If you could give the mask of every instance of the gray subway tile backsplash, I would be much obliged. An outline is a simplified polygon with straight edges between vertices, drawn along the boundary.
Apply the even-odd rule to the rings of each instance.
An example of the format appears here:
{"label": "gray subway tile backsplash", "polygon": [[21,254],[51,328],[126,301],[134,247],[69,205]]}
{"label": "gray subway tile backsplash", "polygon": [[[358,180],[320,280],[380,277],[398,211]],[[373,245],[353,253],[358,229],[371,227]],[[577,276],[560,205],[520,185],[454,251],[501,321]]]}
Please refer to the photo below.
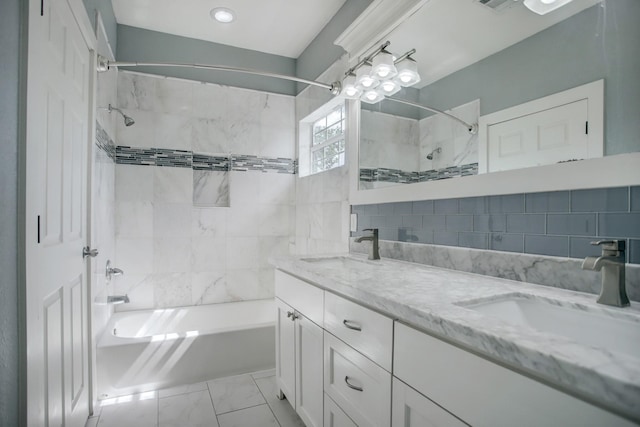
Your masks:
{"label": "gray subway tile backsplash", "polygon": [[524,213],[524,194],[515,194],[513,195],[508,195],[488,196],[488,203],[489,213]]}
{"label": "gray subway tile backsplash", "polygon": [[483,215],[474,215],[474,231],[479,232],[502,232],[506,231],[506,214],[485,214]]}
{"label": "gray subway tile backsplash", "polygon": [[568,257],[569,255],[569,238],[565,236],[530,235],[524,235],[524,252],[531,254]]}
{"label": "gray subway tile backsplash", "polygon": [[590,214],[549,214],[547,218],[547,234],[554,235],[596,236],[596,213]]}
{"label": "gray subway tile backsplash", "polygon": [[445,221],[445,227],[447,231],[458,231],[456,232],[473,231],[473,215],[447,215]]}
{"label": "gray subway tile backsplash", "polygon": [[558,192],[532,193],[525,195],[525,211],[529,213],[566,212],[570,211],[570,191],[560,191]]}
{"label": "gray subway tile backsplash", "polygon": [[516,252],[522,253],[524,249],[524,236],[520,234],[492,233],[489,237],[489,249],[501,251]]}
{"label": "gray subway tile backsplash", "polygon": [[640,238],[640,213],[600,213],[598,216],[598,233],[602,235],[606,235],[618,237],[629,237]]}
{"label": "gray subway tile backsplash", "polygon": [[506,231],[510,233],[544,234],[546,226],[545,221],[547,217],[543,214],[506,214]]}
{"label": "gray subway tile backsplash", "polygon": [[630,210],[633,212],[640,212],[640,186],[635,186],[630,188]]}
{"label": "gray subway tile backsplash", "polygon": [[629,208],[629,187],[617,187],[615,188],[579,190],[575,190],[571,191],[571,212],[627,212]]}
{"label": "gray subway tile backsplash", "polygon": [[446,199],[442,200],[435,200],[434,205],[434,214],[453,214],[458,213],[458,199]]}
{"label": "gray subway tile backsplash", "polygon": [[380,237],[385,240],[435,244],[578,258],[600,254],[600,248],[590,246],[592,240],[611,238],[625,239],[628,246],[627,254],[628,262],[640,264],[640,186],[605,189],[579,190],[421,201],[353,206],[352,212],[358,214],[358,232],[367,227],[381,228]]}

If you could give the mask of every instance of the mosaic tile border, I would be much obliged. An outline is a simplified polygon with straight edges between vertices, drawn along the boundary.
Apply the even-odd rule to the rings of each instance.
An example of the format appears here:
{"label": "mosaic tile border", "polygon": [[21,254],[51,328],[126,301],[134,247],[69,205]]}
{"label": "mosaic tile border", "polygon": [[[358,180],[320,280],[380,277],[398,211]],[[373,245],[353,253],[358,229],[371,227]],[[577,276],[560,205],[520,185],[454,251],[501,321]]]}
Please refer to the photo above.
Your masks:
{"label": "mosaic tile border", "polygon": [[472,163],[463,165],[450,167],[436,170],[420,171],[415,172],[384,168],[360,168],[360,181],[365,182],[388,182],[406,184],[445,179],[462,176],[476,175],[478,172],[478,163]]}
{"label": "mosaic tile border", "polygon": [[235,154],[228,156],[220,156],[210,155],[184,150],[178,150],[155,148],[141,148],[126,146],[116,146],[115,151],[115,159],[117,164],[124,164],[150,166],[191,168],[195,170],[222,171],[253,171],[297,174],[297,160],[288,158],[275,158]]}
{"label": "mosaic tile border", "polygon": [[100,124],[100,123],[96,121],[96,130],[95,143],[98,148],[104,151],[111,160],[116,161],[116,148],[115,144],[106,131]]}

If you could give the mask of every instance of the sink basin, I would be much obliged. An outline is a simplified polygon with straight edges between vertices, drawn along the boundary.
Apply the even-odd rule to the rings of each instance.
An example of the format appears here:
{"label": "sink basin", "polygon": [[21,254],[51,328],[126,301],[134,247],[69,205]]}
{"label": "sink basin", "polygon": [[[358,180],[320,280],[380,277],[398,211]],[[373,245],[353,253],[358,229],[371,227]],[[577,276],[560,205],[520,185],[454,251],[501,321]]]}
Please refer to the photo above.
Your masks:
{"label": "sink basin", "polygon": [[304,258],[300,260],[329,268],[339,268],[350,269],[369,270],[376,266],[375,261],[371,262],[343,256],[337,256],[333,257]]}
{"label": "sink basin", "polygon": [[609,313],[605,310],[585,310],[561,305],[560,301],[542,299],[534,296],[524,296],[520,295],[486,302],[467,304],[461,304],[466,307],[490,316],[494,316],[510,323],[529,327],[542,332],[546,332],[564,336],[582,344],[605,349],[614,353],[621,353],[640,359],[640,318],[620,312],[615,314]]}

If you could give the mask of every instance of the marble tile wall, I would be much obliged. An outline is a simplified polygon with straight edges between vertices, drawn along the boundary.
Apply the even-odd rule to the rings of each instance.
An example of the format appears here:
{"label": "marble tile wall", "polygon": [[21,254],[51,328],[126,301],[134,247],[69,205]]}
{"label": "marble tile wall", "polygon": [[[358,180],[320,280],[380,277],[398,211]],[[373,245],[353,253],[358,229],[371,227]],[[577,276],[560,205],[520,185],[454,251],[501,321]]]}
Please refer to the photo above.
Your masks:
{"label": "marble tile wall", "polygon": [[[205,156],[237,154],[237,169],[227,172],[188,167],[164,167],[116,164],[116,204],[115,219],[117,264],[126,274],[115,279],[118,293],[128,293],[131,303],[117,306],[117,310],[136,310],[268,298],[273,297],[273,270],[266,261],[271,254],[288,254],[295,221],[295,175],[288,173],[264,173],[246,166],[258,158],[295,158],[294,97],[208,84],[121,72],[118,78],[118,103],[137,122],[131,128],[118,123],[118,145],[139,148],[181,150]],[[229,192],[209,190],[227,187]],[[231,207],[211,207],[219,203]],[[211,172],[225,175],[214,176]]]}
{"label": "marble tile wall", "polygon": [[[421,120],[419,124],[420,141],[419,146],[419,171],[437,170],[455,166],[459,166],[467,164],[478,163],[478,135],[470,135],[465,127],[445,116],[437,114]],[[454,108],[448,112],[468,123],[478,123],[480,100],[476,100]],[[438,153],[434,153],[432,160],[426,159],[427,155],[437,148],[442,150]]]}
{"label": "marble tile wall", "polygon": [[420,154],[419,121],[417,120],[379,112],[361,109],[360,150],[359,164],[361,168],[376,168],[395,169],[403,171],[418,171],[420,164]]}
{"label": "marble tile wall", "polygon": [[[316,254],[320,253],[345,252],[349,251],[349,205],[348,201],[349,185],[349,167],[345,165],[328,171],[304,177],[296,176],[295,203],[296,207],[295,228],[293,234],[295,238],[295,245],[292,252],[299,254]],[[321,107],[333,97],[327,90],[315,87],[308,87],[296,97],[296,122],[302,119]],[[318,81],[333,81],[341,79],[347,66],[347,57],[344,56],[330,67],[327,71],[318,77]]]}

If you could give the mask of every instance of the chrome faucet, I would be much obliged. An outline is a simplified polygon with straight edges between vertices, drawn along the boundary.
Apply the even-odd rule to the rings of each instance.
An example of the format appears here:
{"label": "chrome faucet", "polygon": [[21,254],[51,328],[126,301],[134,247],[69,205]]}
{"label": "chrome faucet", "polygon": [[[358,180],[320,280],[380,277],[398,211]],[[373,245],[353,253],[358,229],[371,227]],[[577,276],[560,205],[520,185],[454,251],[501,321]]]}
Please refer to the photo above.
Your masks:
{"label": "chrome faucet", "polygon": [[369,255],[368,260],[380,260],[379,250],[378,233],[378,229],[373,229],[365,229],[362,231],[370,231],[373,233],[367,236],[363,236],[356,238],[355,242],[358,243],[369,240],[372,241],[372,246]]}
{"label": "chrome faucet", "polygon": [[591,242],[592,245],[602,246],[602,255],[599,257],[586,257],[582,265],[582,269],[589,270],[598,271],[602,270],[602,288],[597,303],[619,307],[629,306],[630,303],[626,293],[625,280],[625,241],[613,240],[604,240],[602,241]]}
{"label": "chrome faucet", "polygon": [[110,304],[117,304],[128,303],[130,302],[129,298],[127,294],[123,295],[117,296],[108,296],[107,299],[107,303]]}

